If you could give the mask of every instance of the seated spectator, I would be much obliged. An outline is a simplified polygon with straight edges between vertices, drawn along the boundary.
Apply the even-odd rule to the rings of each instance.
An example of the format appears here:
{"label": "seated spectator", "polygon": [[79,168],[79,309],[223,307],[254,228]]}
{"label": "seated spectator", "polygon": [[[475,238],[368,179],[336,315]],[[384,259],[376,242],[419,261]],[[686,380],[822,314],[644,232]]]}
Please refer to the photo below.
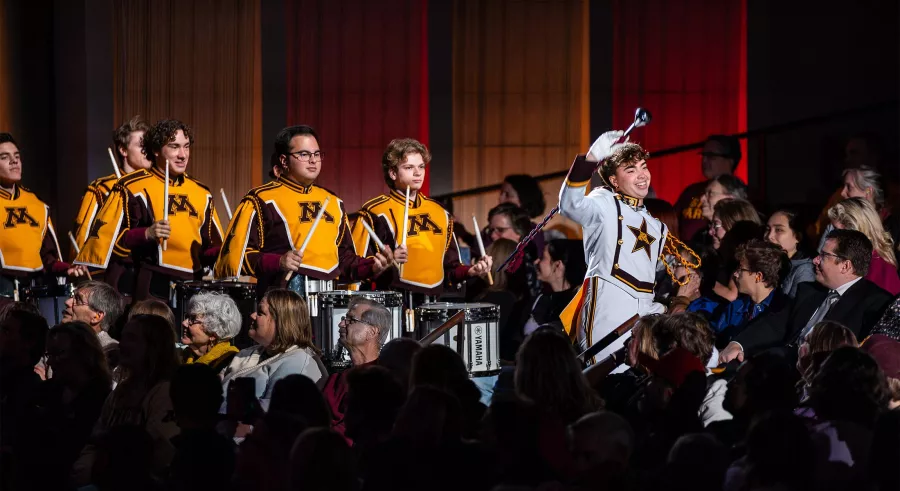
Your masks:
{"label": "seated spectator", "polygon": [[92,482],[98,491],[132,490],[137,491],[162,491],[167,489],[154,467],[154,442],[152,437],[142,425],[126,424],[112,427],[97,438],[96,449],[97,457],[91,470]]}
{"label": "seated spectator", "polygon": [[390,372],[384,367],[369,365],[350,370],[347,376],[346,410],[344,414],[345,433],[354,443],[353,447],[359,460],[360,477],[365,479],[370,468],[370,462],[377,458],[381,448],[389,438],[398,414],[406,399],[406,394]]}
{"label": "seated spectator", "polygon": [[410,391],[414,390],[417,386],[429,385],[443,390],[455,396],[458,401],[463,412],[463,435],[467,438],[474,438],[478,435],[480,422],[484,415],[485,405],[480,401],[481,394],[475,383],[471,379],[460,355],[447,346],[434,344],[425,347],[414,356],[410,382]]}
{"label": "seated spectator", "polygon": [[41,314],[40,310],[33,303],[25,302],[19,302],[11,301],[0,304],[0,324],[4,321],[11,312],[20,311],[28,312],[40,316]]}
{"label": "seated spectator", "polygon": [[652,334],[655,345],[656,351],[660,356],[677,347],[685,349],[700,360],[705,366],[709,363],[714,352],[714,335],[708,322],[701,315],[687,312],[662,317],[661,321],[653,327]]}
{"label": "seated spectator", "polygon": [[[679,236],[688,241],[706,228],[708,222],[711,218],[711,213],[707,216],[703,216],[703,198],[706,197],[708,202],[715,199],[720,199],[721,194],[717,193],[707,196],[706,194],[711,180],[724,176],[733,176],[736,169],[741,159],[741,151],[739,142],[736,138],[725,135],[711,135],[707,140],[701,153],[701,169],[706,180],[689,185],[681,194],[675,203],[675,207],[679,217]],[[711,209],[715,203],[706,205]],[[734,196],[743,199],[747,197]]]}
{"label": "seated spectator", "polygon": [[97,335],[91,327],[81,322],[62,323],[50,330],[47,339],[48,363],[54,374],[52,378],[40,384],[26,414],[15,423],[23,430],[15,446],[17,462],[14,475],[20,480],[16,489],[65,489],[70,469],[87,441],[111,388],[111,376]]}
{"label": "seated spectator", "polygon": [[558,427],[559,434],[549,433],[543,423],[544,416],[534,405],[514,397],[495,398],[487,413],[484,422],[485,431],[482,440],[492,450],[496,463],[496,482],[500,485],[493,489],[533,489],[545,483],[557,483],[565,478],[565,474],[552,466],[559,460],[564,460],[563,470],[568,471],[573,461],[566,447],[567,443],[563,434],[565,427]]}
{"label": "seated spectator", "polygon": [[356,457],[344,439],[338,434],[325,428],[310,428],[302,433],[297,439],[290,453],[290,491],[356,491],[360,488],[356,465]]}
{"label": "seated spectator", "polygon": [[629,462],[636,445],[635,435],[627,421],[620,416],[610,411],[600,411],[587,414],[568,427],[568,442],[573,461],[574,474],[572,481],[577,489],[628,489],[628,480]]}
{"label": "seated spectator", "polygon": [[77,486],[91,483],[91,469],[97,457],[97,442],[106,434],[118,427],[132,425],[146,432],[152,444],[151,470],[158,477],[162,477],[175,452],[170,439],[180,432],[172,417],[172,403],[169,395],[170,381],[178,365],[174,334],[163,318],[152,315],[137,315],[126,323],[120,343],[120,365],[124,373],[124,378],[106,400],[88,445],[83,449],[73,468],[73,481]]}
{"label": "seated spectator", "polygon": [[137,302],[131,305],[127,318],[129,320],[138,315],[155,315],[161,317],[166,320],[175,333],[178,324],[170,307],[162,301],[155,299],[145,299]]}
{"label": "seated spectator", "polygon": [[716,203],[714,210],[712,219],[709,226],[709,234],[713,239],[712,244],[715,249],[719,249],[725,236],[737,223],[746,221],[761,226],[761,221],[758,213],[749,201],[738,199],[725,199]]}
{"label": "seated spectator", "polygon": [[791,268],[789,274],[783,279],[780,290],[791,298],[795,296],[798,283],[815,281],[815,274],[813,262],[808,253],[809,249],[806,238],[805,226],[801,221],[799,212],[791,209],[782,208],[772,214],[766,225],[765,239],[769,242],[781,246],[786,253],[791,262]]}
{"label": "seated spectator", "polygon": [[720,354],[720,363],[726,363],[735,358],[742,359],[745,353],[755,353],[771,348],[780,348],[786,344],[796,348],[820,320],[830,320],[839,322],[846,326],[859,338],[867,336],[891,301],[890,294],[863,278],[867,272],[872,253],[871,243],[861,232],[846,230],[834,230],[829,235],[824,248],[814,261],[816,268],[816,283],[804,283],[800,285],[789,314],[784,323],[773,323],[764,329],[745,330],[734,338]]}
{"label": "seated spectator", "polygon": [[223,388],[227,392],[229,384],[236,378],[247,377],[255,380],[255,391],[262,410],[268,410],[269,403],[276,381],[292,374],[300,374],[308,377],[320,386],[324,385],[326,371],[312,342],[312,331],[309,311],[306,302],[295,292],[284,289],[274,289],[267,292],[259,303],[257,311],[251,315],[253,323],[249,332],[250,337],[259,344],[239,351],[223,374]]}
{"label": "seated spectator", "polygon": [[30,408],[29,404],[39,388],[41,381],[34,368],[44,354],[48,329],[46,320],[39,315],[23,310],[11,310],[0,324],[0,382],[3,396],[0,400],[0,450],[3,454],[4,465],[2,471],[10,471],[7,466],[14,442],[17,441],[17,432],[21,429],[17,423],[23,419]]}
{"label": "seated spectator", "polygon": [[515,376],[515,392],[522,400],[532,402],[540,410],[565,425],[572,423],[586,414],[602,408],[602,401],[588,383],[579,365],[572,344],[563,333],[549,329],[539,329],[526,338],[518,352]]}
{"label": "seated spectator", "polygon": [[[352,367],[366,366],[377,363],[379,354],[392,326],[392,317],[390,312],[382,305],[370,299],[360,296],[354,296],[349,302],[347,314],[343,316],[339,324],[339,342],[350,354]],[[345,432],[344,415],[346,408],[345,396],[347,391],[346,372],[337,372],[329,376],[322,391],[329,408],[331,417],[331,428],[343,436]]]}
{"label": "seated spectator", "polygon": [[537,276],[544,286],[545,292],[538,296],[531,307],[530,315],[525,325],[524,335],[528,335],[541,325],[551,323],[557,323],[562,328],[559,316],[570,302],[581,285],[586,273],[583,244],[580,240],[558,239],[548,242],[540,259],[536,260]]}
{"label": "seated spectator", "polygon": [[839,323],[830,321],[823,321],[818,323],[798,348],[797,370],[801,374],[803,384],[801,396],[801,403],[806,401],[806,392],[812,379],[830,354],[839,347],[846,346],[858,347],[858,342],[853,332]]}
{"label": "seated spectator", "polygon": [[816,472],[814,447],[802,420],[786,411],[780,411],[763,415],[750,429],[747,440],[747,455],[733,463],[727,472],[723,490],[728,491],[737,491],[747,489],[781,489],[788,490],[819,489],[811,484]]}
{"label": "seated spectator", "polygon": [[884,373],[889,390],[891,394],[891,399],[889,406],[889,410],[896,410],[900,405],[900,341],[895,340],[887,336],[879,334],[873,334],[866,339],[860,348],[874,358]]}
{"label": "seated spectator", "polygon": [[778,289],[785,272],[789,269],[787,256],[780,246],[766,242],[760,239],[754,239],[738,247],[736,255],[739,265],[733,276],[740,294],[737,299],[729,304],[722,315],[712,320],[711,326],[717,333],[717,346],[723,348],[734,337],[746,329],[753,329],[754,320],[759,316],[771,308],[773,313],[785,315],[790,299]]}
{"label": "seated spectator", "polygon": [[541,216],[545,210],[546,204],[543,192],[538,181],[531,176],[526,174],[514,174],[505,176],[499,195],[498,204],[509,203],[514,205],[523,209],[530,218],[536,218]]}
{"label": "seated spectator", "polygon": [[182,352],[182,361],[188,364],[197,363],[210,366],[218,375],[226,368],[239,350],[232,344],[232,340],[240,333],[242,316],[234,300],[226,294],[203,291],[191,297],[187,306],[187,317],[182,323],[182,333],[181,342],[187,346]]}
{"label": "seated spectator", "polygon": [[853,167],[843,170],[843,186],[840,194],[843,199],[856,198],[862,198],[872,204],[881,219],[884,230],[890,234],[894,244],[900,243],[900,215],[893,213],[891,207],[887,205],[881,175],[878,171],[871,167],[864,166]]}
{"label": "seated spectator", "polygon": [[118,291],[107,283],[96,281],[89,281],[78,286],[70,297],[65,303],[65,309],[62,315],[62,322],[81,321],[91,327],[98,337],[107,360],[107,364],[110,369],[114,369],[118,363],[118,342],[110,336],[109,332],[116,324],[123,312],[123,297]]}
{"label": "seated spectator", "polygon": [[[488,227],[488,235],[491,242],[503,238],[518,243],[521,239],[529,234],[536,225],[532,222],[524,210],[509,203],[503,203],[489,210]],[[534,263],[541,255],[545,246],[542,234],[538,234],[523,250],[522,266],[525,271],[526,281],[530,297],[535,299],[541,292],[541,285],[537,278],[536,268]],[[506,259],[497,257],[499,262]]]}
{"label": "seated spectator", "polygon": [[[232,441],[216,432],[219,408],[224,400],[221,383],[215,370],[207,364],[196,363],[179,367],[170,385],[170,396],[175,418],[181,433],[171,439],[175,452],[171,465],[168,482],[170,490],[183,491],[202,489],[227,489],[230,485],[235,463],[235,447]],[[198,472],[199,468],[208,471]]]}
{"label": "seated spectator", "polygon": [[410,338],[395,338],[385,344],[380,353],[377,364],[387,369],[393,375],[395,379],[402,388],[404,394],[408,392],[408,388],[413,359],[422,348],[418,342]]}
{"label": "seated spectator", "polygon": [[676,441],[668,455],[665,468],[659,479],[658,488],[679,489],[690,489],[696,491],[717,491],[721,489],[725,474],[730,462],[728,449],[712,435],[701,433],[693,433],[682,436]]}
{"label": "seated spectator", "polygon": [[836,204],[829,210],[828,215],[832,221],[832,225],[837,229],[855,230],[863,233],[872,242],[873,250],[869,270],[865,277],[888,292],[895,296],[900,294],[900,276],[898,276],[896,256],[894,252],[895,245],[889,233],[885,232],[873,205],[862,198],[850,198]]}
{"label": "seated spectator", "polygon": [[665,317],[658,314],[651,314],[642,317],[637,321],[631,331],[631,336],[621,351],[613,356],[614,362],[621,358],[631,368],[621,373],[610,374],[611,368],[601,372],[600,367],[603,363],[596,363],[583,371],[591,387],[595,387],[605,404],[606,409],[627,416],[636,410],[635,406],[636,402],[635,397],[646,383],[648,375],[646,368],[640,364],[641,355],[654,359],[659,358],[654,331],[658,325]]}

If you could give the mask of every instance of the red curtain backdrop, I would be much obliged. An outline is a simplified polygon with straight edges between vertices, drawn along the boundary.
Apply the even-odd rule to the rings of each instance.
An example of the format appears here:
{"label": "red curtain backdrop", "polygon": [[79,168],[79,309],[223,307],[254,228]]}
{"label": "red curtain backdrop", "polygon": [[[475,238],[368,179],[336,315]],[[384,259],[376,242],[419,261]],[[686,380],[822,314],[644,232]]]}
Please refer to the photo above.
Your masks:
{"label": "red curtain backdrop", "polygon": [[[652,159],[652,151],[704,140],[709,134],[732,134],[746,131],[746,0],[687,0],[663,2],[648,0],[613,0],[613,80],[612,111],[615,128],[624,130],[633,120],[634,109],[640,105],[653,113],[653,123],[635,132],[632,138],[651,152],[652,185],[658,196],[673,203],[688,184],[704,180],[700,167],[700,158],[696,151]],[[742,142],[744,157],[736,174],[747,182],[746,144]]]}
{"label": "red curtain backdrop", "polygon": [[[286,1],[287,79],[287,123],[312,125],[320,136],[320,145],[326,154],[319,184],[332,190],[343,199],[348,212],[356,211],[363,202],[385,191],[380,162],[386,145],[394,138],[412,137],[428,145],[427,0],[350,0],[337,2],[325,0]],[[450,165],[433,161],[432,165]],[[427,180],[423,192],[428,193]]]}

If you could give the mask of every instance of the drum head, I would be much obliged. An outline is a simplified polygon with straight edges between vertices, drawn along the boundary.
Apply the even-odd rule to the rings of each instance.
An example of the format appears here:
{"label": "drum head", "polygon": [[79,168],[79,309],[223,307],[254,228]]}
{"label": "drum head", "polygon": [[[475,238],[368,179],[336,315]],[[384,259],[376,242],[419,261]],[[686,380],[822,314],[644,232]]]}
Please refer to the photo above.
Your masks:
{"label": "drum head", "polygon": [[465,320],[469,321],[484,320],[499,320],[499,307],[493,304],[485,303],[453,303],[442,302],[423,305],[415,310],[420,321],[439,320],[443,321],[462,310],[466,310]]}

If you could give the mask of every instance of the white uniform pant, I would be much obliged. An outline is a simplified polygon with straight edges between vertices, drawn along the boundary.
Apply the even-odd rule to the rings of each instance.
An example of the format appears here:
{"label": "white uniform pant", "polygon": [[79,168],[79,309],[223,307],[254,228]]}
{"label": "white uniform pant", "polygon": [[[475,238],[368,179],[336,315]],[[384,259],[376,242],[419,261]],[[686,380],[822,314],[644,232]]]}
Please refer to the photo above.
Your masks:
{"label": "white uniform pant", "polygon": [[[660,314],[665,312],[665,307],[649,298],[636,298],[615,284],[606,281],[598,277],[591,277],[586,283],[580,322],[580,327],[577,338],[580,353],[602,339],[634,315]],[[591,359],[586,361],[589,365],[603,360],[623,347],[632,334],[630,330],[625,334],[619,337],[611,344],[602,350]]]}

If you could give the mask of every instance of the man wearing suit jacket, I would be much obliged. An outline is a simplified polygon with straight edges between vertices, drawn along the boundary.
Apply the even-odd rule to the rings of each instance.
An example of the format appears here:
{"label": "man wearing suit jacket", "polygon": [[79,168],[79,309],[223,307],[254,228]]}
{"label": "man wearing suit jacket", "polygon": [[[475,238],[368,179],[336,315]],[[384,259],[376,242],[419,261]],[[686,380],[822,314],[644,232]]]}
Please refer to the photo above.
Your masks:
{"label": "man wearing suit jacket", "polygon": [[863,278],[867,273],[872,255],[872,244],[865,235],[857,231],[836,229],[829,233],[820,253],[814,260],[817,283],[804,283],[799,286],[789,315],[781,322],[778,315],[768,319],[766,323],[744,331],[734,338],[720,354],[720,364],[736,359],[742,361],[745,353],[753,353],[786,345],[796,345],[807,336],[817,323],[826,320],[838,322],[852,330],[859,340],[864,339],[892,300],[891,294]]}

